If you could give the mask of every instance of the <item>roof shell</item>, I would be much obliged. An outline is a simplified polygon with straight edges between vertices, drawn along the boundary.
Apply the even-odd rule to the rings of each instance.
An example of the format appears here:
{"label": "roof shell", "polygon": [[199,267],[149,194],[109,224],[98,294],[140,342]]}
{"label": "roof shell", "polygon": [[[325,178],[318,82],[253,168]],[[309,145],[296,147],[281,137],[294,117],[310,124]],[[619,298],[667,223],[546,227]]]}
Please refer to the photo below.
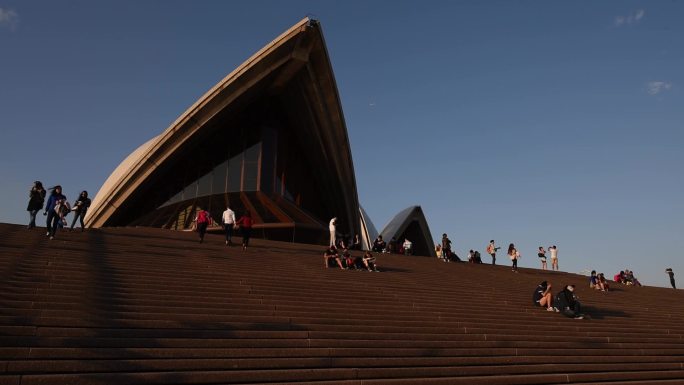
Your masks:
{"label": "roof shell", "polygon": [[358,198],[351,152],[339,96],[320,25],[317,21],[304,18],[257,52],[213,87],[188,109],[162,133],[141,146],[125,159],[110,176],[100,189],[86,219],[88,226],[97,227],[112,225],[111,219],[128,199],[142,199],[139,189],[154,171],[194,136],[201,132],[207,122],[242,96],[259,88],[264,79],[269,79],[270,93],[281,83],[285,83],[293,73],[305,71],[310,83],[307,87],[301,87],[306,97],[310,111],[319,128],[312,140],[320,147],[326,158],[328,168],[333,168],[329,173],[345,194],[341,198],[345,212],[336,214],[354,227],[359,224]]}
{"label": "roof shell", "polygon": [[[429,227],[421,206],[411,206],[396,214],[388,223],[380,233],[385,240],[389,240],[393,237],[397,238],[398,241],[402,241],[399,238],[413,222],[416,222],[421,231],[422,240],[429,246],[428,251],[432,257],[437,256],[433,247],[434,243],[430,232]],[[409,239],[414,243],[418,240],[415,239]]]}

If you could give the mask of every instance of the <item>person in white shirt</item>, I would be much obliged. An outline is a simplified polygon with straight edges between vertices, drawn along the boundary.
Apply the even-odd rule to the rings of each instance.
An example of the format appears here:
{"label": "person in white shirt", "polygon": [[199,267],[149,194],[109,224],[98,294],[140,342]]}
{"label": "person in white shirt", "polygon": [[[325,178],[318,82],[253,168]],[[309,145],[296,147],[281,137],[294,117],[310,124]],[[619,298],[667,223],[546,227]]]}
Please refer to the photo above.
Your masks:
{"label": "person in white shirt", "polygon": [[492,261],[492,265],[496,265],[496,252],[501,248],[495,246],[495,242],[494,240],[490,240],[490,242],[486,249],[487,253],[491,255]]}
{"label": "person in white shirt", "polygon": [[518,272],[518,268],[517,263],[518,263],[518,259],[520,259],[520,254],[518,250],[515,247],[513,243],[511,243],[508,248],[508,252],[507,253],[512,262],[512,271],[517,272]]}
{"label": "person in white shirt", "polygon": [[412,242],[409,241],[408,238],[406,238],[403,244],[404,252],[405,255],[412,255]]}
{"label": "person in white shirt", "polygon": [[329,246],[336,246],[336,229],[337,219],[338,218],[334,217],[330,220],[329,226],[330,236],[330,241]]}
{"label": "person in white shirt", "polygon": [[234,228],[236,221],[235,212],[228,207],[223,213],[222,216],[222,222],[224,226],[225,231],[226,241],[225,240],[226,245],[231,246],[232,244],[232,237]]}
{"label": "person in white shirt", "polygon": [[557,251],[557,247],[555,245],[550,247],[549,248],[550,256],[552,264],[552,270],[559,270],[558,263]]}

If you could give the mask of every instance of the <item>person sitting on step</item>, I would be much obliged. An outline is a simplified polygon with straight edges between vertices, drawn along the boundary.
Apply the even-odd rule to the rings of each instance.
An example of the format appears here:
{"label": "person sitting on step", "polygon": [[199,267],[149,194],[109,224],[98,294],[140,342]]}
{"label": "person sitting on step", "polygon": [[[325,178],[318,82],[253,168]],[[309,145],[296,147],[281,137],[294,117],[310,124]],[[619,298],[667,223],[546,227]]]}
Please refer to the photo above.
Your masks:
{"label": "person sitting on step", "polygon": [[546,281],[542,281],[536,288],[533,294],[533,304],[541,307],[545,307],[547,311],[554,311],[553,304],[552,291],[551,293],[552,285]]}
{"label": "person sitting on step", "polygon": [[474,250],[470,249],[468,253],[467,258],[469,263],[475,263],[474,256]]}
{"label": "person sitting on step", "polygon": [[641,284],[638,280],[634,275],[633,271],[629,270],[626,269],[625,272],[626,284],[628,285],[641,286]]}
{"label": "person sitting on step", "polygon": [[595,270],[591,270],[591,275],[589,280],[589,284],[590,288],[598,290],[605,291],[605,287],[603,283],[600,280]]}
{"label": "person sitting on step", "polygon": [[372,249],[375,252],[381,252],[385,251],[386,247],[386,243],[383,239],[381,234],[376,239],[373,244]]}
{"label": "person sitting on step", "polygon": [[344,248],[342,252],[341,258],[343,263],[347,269],[354,269],[356,268],[355,261],[354,257],[351,254],[348,248]]}
{"label": "person sitting on step", "polygon": [[335,246],[329,246],[331,247],[327,248],[324,254],[324,264],[325,268],[329,268],[334,261],[343,271],[345,269],[339,256],[337,250]]}
{"label": "person sitting on step", "polygon": [[609,291],[609,283],[605,278],[604,274],[603,273],[599,273],[598,275],[598,279],[599,283],[603,288],[604,291],[607,292]]}
{"label": "person sitting on step", "polygon": [[554,300],[555,307],[559,309],[564,315],[571,318],[580,319],[584,318],[581,312],[581,305],[578,298],[574,292],[575,290],[575,285],[566,285],[556,296]]}
{"label": "person sitting on step", "polygon": [[376,259],[371,252],[372,251],[366,251],[363,257],[363,263],[366,268],[369,272],[372,271],[378,272],[377,266]]}

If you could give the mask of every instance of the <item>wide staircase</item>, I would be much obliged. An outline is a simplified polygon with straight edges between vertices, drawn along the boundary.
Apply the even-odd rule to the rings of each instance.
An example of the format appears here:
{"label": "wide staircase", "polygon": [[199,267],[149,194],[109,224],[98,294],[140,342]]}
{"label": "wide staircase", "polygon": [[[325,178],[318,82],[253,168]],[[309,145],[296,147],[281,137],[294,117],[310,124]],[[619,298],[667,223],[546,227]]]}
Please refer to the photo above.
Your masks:
{"label": "wide staircase", "polygon": [[[256,240],[246,252],[239,247],[226,247],[219,235],[209,235],[201,245],[194,233],[144,228],[117,228],[79,232],[59,232],[54,240],[48,240],[41,229],[27,230],[19,225],[0,225],[0,384],[241,384],[252,383],[345,384],[684,384],[684,298],[682,292],[664,288],[619,286],[609,293],[591,291],[584,276],[522,268],[515,274],[508,267],[440,262],[434,258],[378,255],[379,273],[323,268],[322,247]],[[589,319],[575,320],[531,305],[532,290],[541,280],[550,280],[557,290],[564,284],[575,283]]]}

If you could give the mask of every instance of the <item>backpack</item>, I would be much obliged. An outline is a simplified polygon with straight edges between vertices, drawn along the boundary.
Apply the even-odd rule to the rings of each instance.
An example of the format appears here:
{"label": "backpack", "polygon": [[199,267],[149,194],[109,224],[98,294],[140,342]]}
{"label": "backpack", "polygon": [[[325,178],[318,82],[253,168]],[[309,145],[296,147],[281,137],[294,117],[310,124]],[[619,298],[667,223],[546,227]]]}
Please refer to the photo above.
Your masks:
{"label": "backpack", "polygon": [[494,252],[494,248],[492,244],[491,243],[487,246],[487,250],[486,250],[488,254],[492,254]]}
{"label": "backpack", "polygon": [[203,223],[208,222],[208,219],[207,212],[203,210],[199,212],[197,218],[197,223]]}

